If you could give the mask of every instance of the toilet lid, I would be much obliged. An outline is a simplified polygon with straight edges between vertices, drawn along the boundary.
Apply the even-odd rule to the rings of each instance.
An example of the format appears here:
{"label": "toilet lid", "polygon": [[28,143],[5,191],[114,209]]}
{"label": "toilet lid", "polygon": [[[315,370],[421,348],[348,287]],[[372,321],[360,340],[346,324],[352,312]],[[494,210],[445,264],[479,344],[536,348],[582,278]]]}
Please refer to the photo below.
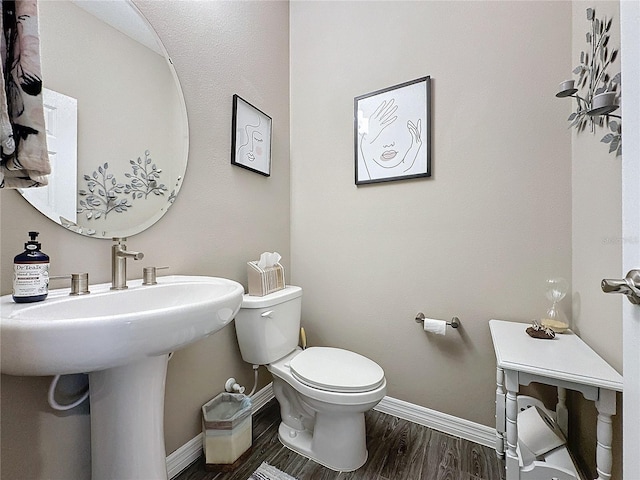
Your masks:
{"label": "toilet lid", "polygon": [[372,390],[380,386],[384,381],[384,371],[378,364],[363,356],[353,352],[337,348],[325,347],[311,347],[296,355],[290,362],[290,369],[294,377],[301,382],[317,389],[338,392],[364,392]]}

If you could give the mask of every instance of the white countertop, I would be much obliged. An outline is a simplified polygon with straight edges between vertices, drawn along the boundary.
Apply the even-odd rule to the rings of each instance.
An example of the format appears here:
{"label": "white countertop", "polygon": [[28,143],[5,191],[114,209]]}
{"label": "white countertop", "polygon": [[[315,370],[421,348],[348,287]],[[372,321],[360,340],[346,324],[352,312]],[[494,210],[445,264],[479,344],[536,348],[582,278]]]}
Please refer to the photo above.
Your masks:
{"label": "white countertop", "polygon": [[489,324],[495,351],[498,367],[508,370],[513,370],[592,386],[617,391],[623,391],[623,377],[605,361],[581,339],[571,331],[557,335],[551,340],[531,338],[525,330],[531,324],[498,320],[492,319]]}

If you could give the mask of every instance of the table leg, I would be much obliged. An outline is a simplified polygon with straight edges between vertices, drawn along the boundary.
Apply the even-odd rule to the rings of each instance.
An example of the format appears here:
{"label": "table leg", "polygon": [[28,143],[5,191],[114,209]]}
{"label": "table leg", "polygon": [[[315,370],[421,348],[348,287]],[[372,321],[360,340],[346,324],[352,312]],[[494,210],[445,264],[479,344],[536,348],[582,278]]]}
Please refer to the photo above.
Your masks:
{"label": "table leg", "polygon": [[496,382],[497,386],[496,391],[496,452],[499,458],[504,458],[504,435],[506,430],[505,421],[505,400],[504,377],[504,370],[498,367],[496,373]]}
{"label": "table leg", "polygon": [[566,389],[562,387],[557,387],[557,391],[558,401],[556,407],[556,420],[558,425],[567,439],[568,437],[568,410],[566,404]]}
{"label": "table leg", "polygon": [[597,426],[596,468],[598,473],[598,480],[608,480],[611,478],[612,466],[612,436],[613,432],[611,416],[616,414],[616,391],[600,389],[599,394],[599,398],[595,403],[598,413]]}
{"label": "table leg", "polygon": [[506,374],[506,438],[507,442],[506,463],[506,476],[507,480],[519,480],[519,459],[516,451],[518,438],[517,427],[517,416],[518,412],[517,401],[517,394],[519,389],[518,378],[518,373],[513,371],[507,371]]}

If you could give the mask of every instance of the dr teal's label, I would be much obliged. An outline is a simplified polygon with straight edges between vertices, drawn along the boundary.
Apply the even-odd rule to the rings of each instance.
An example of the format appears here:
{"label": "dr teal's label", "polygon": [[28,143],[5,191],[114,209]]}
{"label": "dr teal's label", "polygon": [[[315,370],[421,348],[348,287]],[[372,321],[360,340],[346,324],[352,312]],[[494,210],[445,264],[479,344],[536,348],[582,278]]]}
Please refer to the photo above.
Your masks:
{"label": "dr teal's label", "polygon": [[27,297],[43,295],[48,293],[49,273],[49,263],[14,263],[14,291],[13,295],[16,297]]}

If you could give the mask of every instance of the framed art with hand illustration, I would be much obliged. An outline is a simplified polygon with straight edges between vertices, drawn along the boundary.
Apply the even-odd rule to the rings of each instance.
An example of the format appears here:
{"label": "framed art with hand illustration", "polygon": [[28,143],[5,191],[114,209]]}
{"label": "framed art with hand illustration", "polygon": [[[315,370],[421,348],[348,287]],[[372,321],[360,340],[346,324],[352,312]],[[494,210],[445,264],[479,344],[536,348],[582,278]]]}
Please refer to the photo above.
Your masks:
{"label": "framed art with hand illustration", "polygon": [[355,185],[410,179],[431,176],[431,160],[430,77],[428,76],[357,97],[354,101],[354,138],[355,160]]}

